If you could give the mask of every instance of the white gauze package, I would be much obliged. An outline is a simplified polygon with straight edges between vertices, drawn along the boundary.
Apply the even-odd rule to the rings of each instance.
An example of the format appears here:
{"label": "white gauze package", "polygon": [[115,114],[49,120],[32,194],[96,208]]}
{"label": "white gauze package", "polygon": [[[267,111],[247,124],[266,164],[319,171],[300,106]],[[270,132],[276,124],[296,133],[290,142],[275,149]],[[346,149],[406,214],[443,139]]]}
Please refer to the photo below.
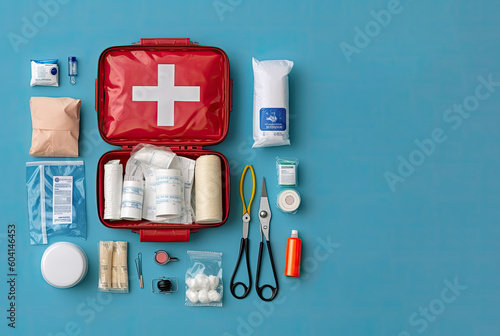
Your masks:
{"label": "white gauze package", "polygon": [[290,145],[289,132],[289,95],[288,76],[293,66],[293,62],[286,60],[275,60],[259,61],[252,57],[254,77],[253,137],[254,141],[253,148],[260,147],[265,147],[286,145]]}

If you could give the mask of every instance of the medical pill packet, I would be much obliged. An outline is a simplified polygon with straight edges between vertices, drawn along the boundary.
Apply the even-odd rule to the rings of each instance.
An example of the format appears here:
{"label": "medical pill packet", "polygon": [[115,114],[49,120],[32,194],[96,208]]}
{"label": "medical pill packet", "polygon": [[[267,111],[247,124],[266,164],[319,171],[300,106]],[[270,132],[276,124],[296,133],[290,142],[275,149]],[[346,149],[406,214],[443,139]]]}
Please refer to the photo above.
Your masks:
{"label": "medical pill packet", "polygon": [[289,132],[289,93],[288,76],[294,64],[292,61],[284,60],[277,60],[259,61],[252,57],[254,77],[253,123],[253,136],[254,140],[253,148],[260,147],[264,147],[290,145]]}
{"label": "medical pill packet", "polygon": [[278,183],[279,186],[290,187],[294,187],[298,186],[297,172],[299,163],[299,160],[296,158],[288,158],[276,157],[276,167]]}
{"label": "medical pill packet", "polygon": [[187,268],[185,278],[186,288],[185,306],[191,306],[222,307],[223,286],[222,279],[222,253],[205,251],[187,251]]}
{"label": "medical pill packet", "polygon": [[59,87],[59,76],[58,59],[48,59],[46,60],[31,60],[31,79],[30,86],[50,86]]}
{"label": "medical pill packet", "polygon": [[48,238],[54,236],[68,236],[86,239],[86,218],[85,195],[85,173],[83,161],[37,161],[26,163],[26,178],[28,213],[30,232],[30,245],[48,244]]}

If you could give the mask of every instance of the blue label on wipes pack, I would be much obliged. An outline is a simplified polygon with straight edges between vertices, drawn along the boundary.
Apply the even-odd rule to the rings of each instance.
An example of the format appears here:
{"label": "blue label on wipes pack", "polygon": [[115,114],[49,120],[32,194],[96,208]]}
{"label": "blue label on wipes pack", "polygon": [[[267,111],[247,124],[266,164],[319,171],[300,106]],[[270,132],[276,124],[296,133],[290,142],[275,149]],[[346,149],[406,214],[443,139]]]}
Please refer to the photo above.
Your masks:
{"label": "blue label on wipes pack", "polygon": [[286,131],[286,108],[260,108],[260,131]]}

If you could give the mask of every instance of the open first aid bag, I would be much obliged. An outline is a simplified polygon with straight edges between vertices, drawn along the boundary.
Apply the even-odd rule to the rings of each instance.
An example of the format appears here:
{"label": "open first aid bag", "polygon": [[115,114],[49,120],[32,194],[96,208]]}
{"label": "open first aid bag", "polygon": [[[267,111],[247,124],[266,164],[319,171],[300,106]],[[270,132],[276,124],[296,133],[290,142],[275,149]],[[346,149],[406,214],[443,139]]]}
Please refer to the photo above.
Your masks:
{"label": "open first aid bag", "polygon": [[[189,241],[190,234],[201,229],[223,225],[229,216],[230,186],[229,164],[224,155],[218,152],[204,149],[204,146],[217,144],[223,141],[227,135],[231,105],[231,81],[229,75],[229,60],[224,51],[215,47],[201,46],[186,39],[141,39],[140,43],[131,45],[110,47],[102,52],[99,59],[96,83],[96,108],[100,133],[105,142],[121,147],[106,153],[100,158],[97,169],[97,207],[100,220],[106,227],[128,229],[140,234],[140,241]],[[134,147],[140,143],[158,146],[168,146],[176,155],[195,160],[208,154],[214,155],[220,158],[222,186],[222,222],[203,224],[158,223],[145,220],[112,220],[104,218],[104,165],[112,160],[118,160],[124,168]]]}

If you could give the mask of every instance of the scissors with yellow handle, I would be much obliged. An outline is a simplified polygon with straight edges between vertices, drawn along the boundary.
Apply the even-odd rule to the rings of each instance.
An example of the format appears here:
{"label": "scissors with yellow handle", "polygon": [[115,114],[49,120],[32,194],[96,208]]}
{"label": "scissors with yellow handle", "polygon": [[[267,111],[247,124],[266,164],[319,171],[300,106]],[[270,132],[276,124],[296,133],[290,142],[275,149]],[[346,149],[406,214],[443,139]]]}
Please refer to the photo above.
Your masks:
{"label": "scissors with yellow handle", "polygon": [[[251,219],[250,214],[251,205],[254,199],[256,182],[253,168],[251,165],[247,165],[243,170],[240,181],[240,195],[243,206],[243,214],[242,218],[243,222],[243,235],[240,244],[240,248],[237,262],[231,278],[230,286],[230,290],[233,296],[238,299],[242,299],[246,297],[251,290],[252,284],[252,279],[250,267],[248,247],[249,243],[248,239],[249,225]],[[233,283],[244,252],[246,255],[246,261],[249,281],[248,285],[242,282]],[[252,177],[252,193],[248,205],[245,204],[244,191],[244,180],[247,170],[250,170]],[[244,288],[244,292],[241,296],[236,293],[236,287],[241,286]]]}

